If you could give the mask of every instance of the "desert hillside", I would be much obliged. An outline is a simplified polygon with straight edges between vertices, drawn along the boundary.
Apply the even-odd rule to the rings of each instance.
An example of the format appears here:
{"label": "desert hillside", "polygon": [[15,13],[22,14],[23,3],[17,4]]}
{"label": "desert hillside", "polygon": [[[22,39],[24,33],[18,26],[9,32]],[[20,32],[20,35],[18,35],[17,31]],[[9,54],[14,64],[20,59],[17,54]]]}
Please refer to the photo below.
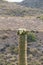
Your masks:
{"label": "desert hillside", "polygon": [[[26,7],[20,4],[16,3],[7,2],[2,0],[3,1],[0,0],[0,16],[28,16],[39,15],[43,14],[43,9],[40,9],[39,7],[39,9],[35,7],[36,8]],[[28,0],[26,0],[26,1],[27,1]]]}
{"label": "desert hillside", "polygon": [[[43,65],[43,1],[41,0],[24,0],[23,2],[19,3],[15,3],[7,2],[3,0],[0,0],[0,65],[18,65],[19,59],[19,48],[20,38],[18,33],[18,29],[22,28],[28,30],[24,32],[26,33],[23,33],[27,35],[26,44],[27,42],[27,54],[26,52],[27,58],[27,65]],[[27,31],[28,34],[26,34]],[[23,41],[25,42],[24,39]]]}
{"label": "desert hillside", "polygon": [[21,4],[27,7],[38,8],[39,8],[43,9],[43,0],[23,0],[23,2]]}

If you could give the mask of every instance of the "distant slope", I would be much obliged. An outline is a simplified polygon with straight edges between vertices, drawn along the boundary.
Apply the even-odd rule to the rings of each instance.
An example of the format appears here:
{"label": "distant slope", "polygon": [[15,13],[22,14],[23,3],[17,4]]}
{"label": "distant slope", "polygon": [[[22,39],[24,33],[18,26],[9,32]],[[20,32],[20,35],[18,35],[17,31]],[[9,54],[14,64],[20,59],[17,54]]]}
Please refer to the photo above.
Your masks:
{"label": "distant slope", "polygon": [[30,8],[29,6],[29,8],[24,6],[19,5],[21,4],[14,3],[10,3],[3,1],[0,0],[0,15],[2,16],[6,15],[11,16],[25,16],[34,15],[38,15],[43,14],[43,10],[34,8]]}
{"label": "distant slope", "polygon": [[43,0],[25,0],[21,3],[19,3],[28,7],[38,8],[42,8],[43,10]]}

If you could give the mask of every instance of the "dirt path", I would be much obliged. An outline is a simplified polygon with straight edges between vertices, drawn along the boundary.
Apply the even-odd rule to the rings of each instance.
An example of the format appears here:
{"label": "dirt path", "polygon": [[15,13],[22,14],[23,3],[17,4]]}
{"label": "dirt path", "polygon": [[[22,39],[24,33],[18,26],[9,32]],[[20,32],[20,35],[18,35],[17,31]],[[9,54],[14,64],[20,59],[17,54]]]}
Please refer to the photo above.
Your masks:
{"label": "dirt path", "polygon": [[34,18],[33,18],[29,17],[31,18],[27,17],[22,18],[24,17],[0,17],[0,30],[12,29],[25,28],[29,30],[43,30],[43,22],[41,20]]}

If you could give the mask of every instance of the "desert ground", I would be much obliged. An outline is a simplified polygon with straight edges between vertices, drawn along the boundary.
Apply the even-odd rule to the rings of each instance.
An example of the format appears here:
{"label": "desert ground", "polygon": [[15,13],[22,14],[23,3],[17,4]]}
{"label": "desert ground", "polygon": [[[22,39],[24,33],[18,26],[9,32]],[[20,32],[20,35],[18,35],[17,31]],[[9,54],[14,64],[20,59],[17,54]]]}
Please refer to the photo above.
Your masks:
{"label": "desert ground", "polygon": [[32,30],[43,31],[43,20],[37,19],[36,16],[31,17],[33,16],[21,17],[1,17],[0,15],[0,30],[5,30],[9,29],[16,30],[20,28],[26,28],[28,30]]}
{"label": "desert ground", "polygon": [[[18,54],[19,49],[18,51],[19,40],[18,37],[19,39],[19,35],[17,35],[17,30],[12,30],[14,31],[10,30],[0,30],[0,65],[2,64],[3,65],[7,65],[5,64],[10,65],[18,65],[18,61],[19,53]],[[35,31],[34,33],[36,37],[36,41],[34,42],[27,42],[27,64],[29,65],[33,65],[31,64],[35,65],[33,64],[38,65],[43,65],[43,32],[37,32]]]}
{"label": "desert ground", "polygon": [[18,47],[19,43],[18,39],[19,35],[17,35],[17,30],[20,28],[25,28],[29,31],[34,31],[34,33],[36,37],[36,41],[34,42],[27,42],[27,61],[28,65],[35,65],[33,64],[38,65],[43,65],[43,20],[37,19],[35,18],[37,17],[0,17],[0,65],[18,65],[18,54],[19,56],[18,51]]}

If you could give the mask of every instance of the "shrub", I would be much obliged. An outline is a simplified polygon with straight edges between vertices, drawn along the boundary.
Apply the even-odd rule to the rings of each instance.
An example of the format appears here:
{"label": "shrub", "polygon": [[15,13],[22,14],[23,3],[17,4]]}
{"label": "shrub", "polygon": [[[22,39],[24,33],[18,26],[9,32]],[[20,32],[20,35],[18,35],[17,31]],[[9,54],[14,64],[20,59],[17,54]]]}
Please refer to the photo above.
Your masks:
{"label": "shrub", "polygon": [[8,34],[5,34],[0,37],[1,38],[4,40],[8,38]]}
{"label": "shrub", "polygon": [[35,42],[36,40],[36,36],[33,32],[29,32],[27,35],[27,42]]}
{"label": "shrub", "polygon": [[41,56],[40,59],[40,61],[43,61],[43,56]]}
{"label": "shrub", "polygon": [[[37,60],[31,61],[31,64],[30,65],[41,65],[41,62]],[[28,64],[29,65],[29,64]]]}
{"label": "shrub", "polygon": [[43,20],[43,14],[42,16],[38,16],[37,18]]}

